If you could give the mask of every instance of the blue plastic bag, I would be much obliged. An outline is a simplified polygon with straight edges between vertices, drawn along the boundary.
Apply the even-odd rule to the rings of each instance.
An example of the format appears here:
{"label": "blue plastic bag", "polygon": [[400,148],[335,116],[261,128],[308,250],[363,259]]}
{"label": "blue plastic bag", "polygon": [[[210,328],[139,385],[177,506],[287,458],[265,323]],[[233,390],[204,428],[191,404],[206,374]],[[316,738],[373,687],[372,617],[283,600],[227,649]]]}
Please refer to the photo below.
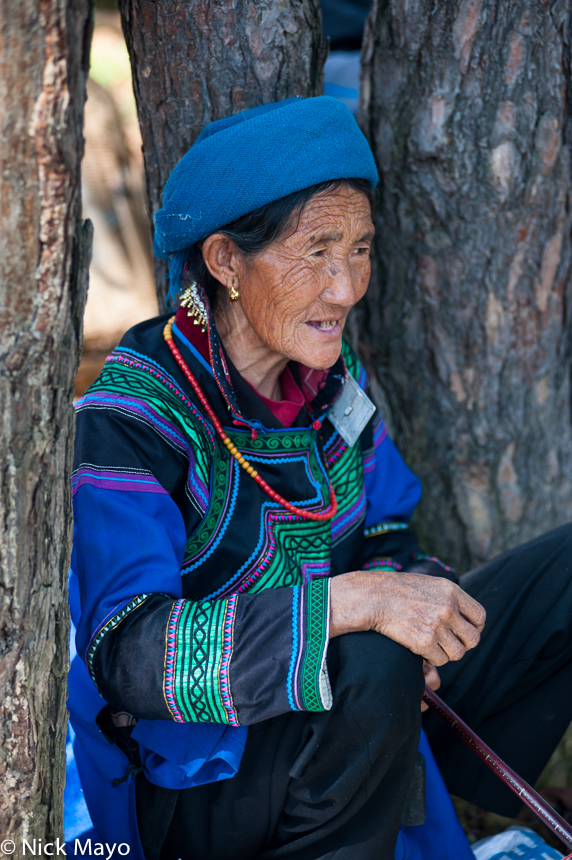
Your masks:
{"label": "blue plastic bag", "polygon": [[501,833],[481,840],[472,846],[476,860],[560,860],[564,855],[555,849],[549,846],[533,831],[527,828],[514,826]]}

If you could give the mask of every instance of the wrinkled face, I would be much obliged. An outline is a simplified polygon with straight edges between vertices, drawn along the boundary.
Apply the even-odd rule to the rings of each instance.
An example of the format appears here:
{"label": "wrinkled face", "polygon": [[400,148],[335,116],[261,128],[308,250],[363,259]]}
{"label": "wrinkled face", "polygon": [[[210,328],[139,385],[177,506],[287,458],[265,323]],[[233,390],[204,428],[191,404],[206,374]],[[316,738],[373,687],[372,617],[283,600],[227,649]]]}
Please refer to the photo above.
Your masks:
{"label": "wrinkled face", "polygon": [[349,186],[342,185],[337,189],[313,196],[303,209],[296,232],[287,229],[285,235],[253,258],[243,258],[243,269],[240,278],[240,303],[243,313],[261,341],[274,352],[315,369],[324,369],[333,365],[340,354],[342,333],[349,311],[365,294],[370,276],[370,249],[374,231],[369,202],[366,195]]}

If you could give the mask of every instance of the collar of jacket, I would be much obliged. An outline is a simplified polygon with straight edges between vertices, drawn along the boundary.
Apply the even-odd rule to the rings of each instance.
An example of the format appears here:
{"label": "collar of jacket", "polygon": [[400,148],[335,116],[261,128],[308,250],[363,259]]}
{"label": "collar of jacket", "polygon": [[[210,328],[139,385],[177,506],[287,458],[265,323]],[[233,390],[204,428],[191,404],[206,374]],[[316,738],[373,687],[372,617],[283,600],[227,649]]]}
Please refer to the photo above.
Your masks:
{"label": "collar of jacket", "polygon": [[[258,419],[244,415],[240,409],[232,382],[228,364],[228,359],[215,325],[211,307],[204,290],[201,286],[197,285],[198,292],[206,308],[207,316],[206,336],[208,343],[208,351],[209,363],[216,383],[226,403],[234,423],[262,432],[266,429]],[[311,420],[322,420],[341,392],[346,377],[348,372],[342,354],[329,370],[316,395],[307,405]],[[176,323],[180,324],[186,317],[185,309],[179,307],[176,316]],[[299,365],[300,370],[304,369]]]}

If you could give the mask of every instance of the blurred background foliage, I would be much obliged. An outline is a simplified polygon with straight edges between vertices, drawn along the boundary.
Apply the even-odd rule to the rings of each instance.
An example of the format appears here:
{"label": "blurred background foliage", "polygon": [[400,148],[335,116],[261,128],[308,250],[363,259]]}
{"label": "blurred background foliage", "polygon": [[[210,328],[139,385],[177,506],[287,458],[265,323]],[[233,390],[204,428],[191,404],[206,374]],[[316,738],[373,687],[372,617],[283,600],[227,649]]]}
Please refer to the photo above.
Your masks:
{"label": "blurred background foliage", "polygon": [[82,166],[83,215],[94,223],[94,240],[88,297],[84,320],[84,350],[76,381],[76,396],[81,396],[98,374],[108,353],[116,346],[124,332],[133,325],[157,314],[158,308],[153,274],[150,232],[144,192],[141,141],[132,86],[130,64],[116,3],[99,1],[96,6],[88,95],[85,113],[85,154]]}

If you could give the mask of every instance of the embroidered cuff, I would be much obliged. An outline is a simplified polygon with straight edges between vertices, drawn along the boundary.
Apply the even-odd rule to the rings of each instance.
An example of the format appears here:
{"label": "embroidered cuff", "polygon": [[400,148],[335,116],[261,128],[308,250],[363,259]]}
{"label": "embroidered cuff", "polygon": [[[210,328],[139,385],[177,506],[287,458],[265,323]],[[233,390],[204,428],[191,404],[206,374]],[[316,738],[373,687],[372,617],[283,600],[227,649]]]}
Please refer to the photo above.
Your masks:
{"label": "embroidered cuff", "polygon": [[454,569],[441,561],[436,557],[431,556],[417,552],[411,554],[410,561],[405,564],[405,568],[408,572],[419,573],[424,575],[445,578],[457,584],[459,583],[459,579]]}
{"label": "embroidered cuff", "polygon": [[398,571],[402,570],[402,565],[393,559],[388,557],[374,557],[363,564],[363,570],[383,570]]}
{"label": "embroidered cuff", "polygon": [[367,538],[379,536],[390,532],[408,529],[408,524],[400,522],[385,522],[365,528],[364,531],[364,536]]}
{"label": "embroidered cuff", "polygon": [[178,722],[211,722],[238,725],[238,718],[233,703],[228,680],[228,673],[234,645],[234,621],[237,599],[237,594],[225,600],[208,600],[195,603],[187,600],[178,600],[173,605],[167,626],[164,679],[164,690],[165,700],[174,720]]}
{"label": "embroidered cuff", "polygon": [[292,612],[292,654],[288,676],[288,700],[292,710],[319,711],[329,710],[332,705],[332,696],[326,660],[329,637],[329,603],[330,579],[321,577],[304,586],[293,587]]}
{"label": "embroidered cuff", "polygon": [[137,595],[137,596],[125,604],[120,610],[104,621],[93,636],[90,642],[87,650],[85,659],[91,678],[96,684],[94,668],[94,660],[97,649],[107,634],[116,629],[119,624],[131,613],[145,602],[152,595],[148,594]]}
{"label": "embroidered cuff", "polygon": [[434,563],[438,565],[445,571],[451,573],[455,573],[454,569],[443,562],[438,558],[427,555],[420,553],[414,553],[412,557],[414,561],[428,561]]}

